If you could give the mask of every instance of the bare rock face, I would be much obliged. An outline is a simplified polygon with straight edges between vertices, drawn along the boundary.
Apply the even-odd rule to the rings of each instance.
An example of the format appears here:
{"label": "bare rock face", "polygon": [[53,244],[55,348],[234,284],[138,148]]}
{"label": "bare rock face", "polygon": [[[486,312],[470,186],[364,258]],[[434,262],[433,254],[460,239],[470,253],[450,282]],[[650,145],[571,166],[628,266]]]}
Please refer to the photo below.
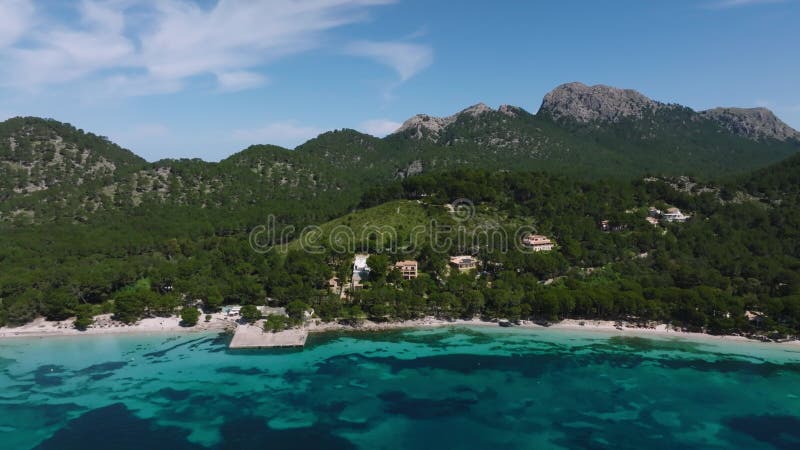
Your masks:
{"label": "bare rock face", "polygon": [[468,115],[472,117],[477,117],[485,113],[491,112],[495,111],[490,107],[482,102],[477,104],[469,107],[456,114],[456,117],[464,115]]}
{"label": "bare rock face", "polygon": [[789,139],[800,140],[800,132],[792,128],[782,121],[771,111],[765,108],[716,108],[700,112],[701,116],[716,122],[734,134],[751,139],[759,139],[770,138],[785,141]]}
{"label": "bare rock face", "polygon": [[[558,86],[544,97],[538,115],[551,118],[557,121],[566,121],[600,126],[628,119],[642,119],[655,112],[668,112],[673,109],[681,109],[680,105],[668,104],[655,101],[632,89],[621,89],[604,85],[587,86],[579,81]],[[695,113],[687,108],[687,112],[693,121],[708,120],[714,121],[724,129],[738,136],[749,139],[800,140],[800,133],[783,122],[766,108],[717,108]],[[419,114],[407,120],[395,133],[403,133],[411,139],[438,142],[445,129],[461,119],[475,119],[487,114],[502,115],[509,119],[522,117],[526,113],[519,107],[503,104],[496,110],[483,103],[478,103],[450,116],[441,117]],[[493,136],[487,141],[489,145],[498,146],[498,142],[513,141],[518,138]]]}
{"label": "bare rock face", "polygon": [[625,118],[641,118],[645,112],[655,110],[665,105],[654,101],[634,90],[628,89],[620,89],[603,85],[588,86],[578,82],[560,85],[546,95],[539,111],[549,114],[554,120],[568,119],[583,123],[596,122],[615,122]]}
{"label": "bare rock face", "polygon": [[455,121],[455,116],[443,117],[437,117],[424,114],[417,114],[404,122],[394,133],[410,133],[410,137],[417,140],[421,139],[427,135],[437,136],[441,130]]}
{"label": "bare rock face", "polygon": [[512,105],[504,104],[498,108],[498,112],[507,116],[512,117],[517,117],[523,110],[520,108]]}
{"label": "bare rock face", "polygon": [[414,160],[409,164],[405,167],[399,170],[395,174],[395,178],[405,178],[416,175],[421,174],[424,170],[424,166],[423,161],[419,160]]}
{"label": "bare rock face", "polygon": [[494,112],[495,110],[483,103],[478,103],[463,110],[453,115],[445,117],[437,117],[424,114],[418,114],[405,121],[395,133],[403,133],[408,132],[411,138],[419,140],[425,137],[435,140],[443,129],[455,122],[460,117],[469,116],[474,118],[486,113]]}

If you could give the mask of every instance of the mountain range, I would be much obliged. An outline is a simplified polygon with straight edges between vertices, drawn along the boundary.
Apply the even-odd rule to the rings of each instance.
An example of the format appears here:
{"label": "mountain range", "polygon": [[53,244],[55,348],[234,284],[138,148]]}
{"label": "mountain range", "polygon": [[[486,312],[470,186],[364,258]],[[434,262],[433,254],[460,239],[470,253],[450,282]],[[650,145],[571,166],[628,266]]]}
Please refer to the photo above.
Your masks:
{"label": "mountain range", "polygon": [[407,120],[395,133],[379,138],[348,129],[326,132],[292,150],[270,145],[254,145],[215,164],[197,159],[146,161],[105,138],[50,119],[19,117],[0,123],[0,220],[33,222],[65,217],[81,221],[98,211],[158,204],[207,208],[258,208],[282,206],[288,201],[301,201],[309,207],[309,221],[357,204],[362,193],[370,187],[426,172],[466,167],[487,169],[553,171],[591,178],[607,177],[632,178],[647,174],[692,175],[708,178],[737,174],[767,166],[800,151],[800,134],[766,109],[719,108],[698,112],[680,105],[657,102],[634,90],[571,83],[561,85],[546,95],[536,115],[510,104],[495,109],[480,103],[445,118],[419,114]]}

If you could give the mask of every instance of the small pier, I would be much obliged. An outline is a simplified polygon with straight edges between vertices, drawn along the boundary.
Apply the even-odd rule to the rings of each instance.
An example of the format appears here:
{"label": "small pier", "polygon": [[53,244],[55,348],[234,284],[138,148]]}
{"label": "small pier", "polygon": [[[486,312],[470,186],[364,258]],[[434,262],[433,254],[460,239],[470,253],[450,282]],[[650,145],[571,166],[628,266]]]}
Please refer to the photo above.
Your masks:
{"label": "small pier", "polygon": [[308,335],[308,330],[304,328],[296,329],[291,329],[275,333],[271,332],[265,332],[262,327],[260,321],[253,325],[238,325],[229,346],[230,349],[246,349],[294,347],[304,347]]}

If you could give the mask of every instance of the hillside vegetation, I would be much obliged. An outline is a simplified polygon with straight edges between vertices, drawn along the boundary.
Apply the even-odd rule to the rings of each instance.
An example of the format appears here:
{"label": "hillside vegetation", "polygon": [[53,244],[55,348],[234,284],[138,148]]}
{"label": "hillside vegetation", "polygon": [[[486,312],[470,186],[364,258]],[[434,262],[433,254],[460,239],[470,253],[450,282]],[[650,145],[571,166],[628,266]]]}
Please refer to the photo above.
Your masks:
{"label": "hillside vegetation", "polygon": [[[496,110],[480,103],[444,119],[422,115],[410,119],[395,133],[381,139],[349,129],[326,132],[292,150],[270,145],[254,145],[216,164],[197,160],[162,160],[150,164],[105,139],[52,120],[16,117],[0,125],[0,220],[34,224],[56,220],[86,220],[95,213],[112,210],[119,211],[163,205],[245,210],[277,209],[283,214],[291,211],[307,223],[332,218],[356,206],[362,193],[370,188],[418,174],[466,168],[521,171],[545,171],[593,179],[610,178],[626,180],[646,175],[693,175],[705,180],[744,173],[773,164],[800,151],[800,135],[767,111],[734,109],[699,113],[685,107],[656,103],[639,94],[634,108],[616,98],[623,91],[613,88],[577,87],[589,91],[576,99],[564,93],[576,87],[566,84],[549,93],[539,112],[533,115],[521,108],[505,105]],[[579,114],[596,104],[605,105],[602,114],[585,118]],[[292,211],[291,201],[308,203],[304,211]]]}
{"label": "hillside vegetation", "polygon": [[[570,86],[557,89],[536,115],[508,105],[496,110],[480,104],[446,118],[415,116],[394,134],[381,139],[350,130],[327,132],[293,150],[258,144],[217,163],[195,160],[165,160],[149,163],[103,138],[52,120],[19,117],[0,124],[0,324],[20,325],[40,315],[57,321],[77,315],[85,325],[100,312],[113,312],[120,320],[133,321],[148,315],[171,315],[178,307],[199,302],[210,312],[225,304],[309,305],[327,320],[402,319],[432,314],[442,317],[486,316],[513,319],[556,320],[564,317],[664,321],[688,328],[727,333],[796,334],[800,325],[800,217],[797,133],[768,112],[730,109],[705,113],[650,101],[640,94],[603,87]],[[354,252],[380,253],[387,268],[395,259],[418,258],[422,274],[416,281],[400,280],[393,271],[377,271],[368,288],[345,301],[329,292],[328,281],[334,275],[346,280]],[[644,220],[649,206],[680,208],[693,216],[688,223],[653,226]],[[532,254],[516,248],[521,229],[549,236],[557,245],[553,251]],[[468,253],[481,258],[480,274],[454,275],[446,268],[449,255]],[[251,232],[262,224],[276,230],[254,244]],[[342,250],[334,238],[341,229],[349,230],[352,243]],[[607,219],[616,232],[601,232],[599,222]],[[397,239],[381,239],[382,230],[392,230]]]}

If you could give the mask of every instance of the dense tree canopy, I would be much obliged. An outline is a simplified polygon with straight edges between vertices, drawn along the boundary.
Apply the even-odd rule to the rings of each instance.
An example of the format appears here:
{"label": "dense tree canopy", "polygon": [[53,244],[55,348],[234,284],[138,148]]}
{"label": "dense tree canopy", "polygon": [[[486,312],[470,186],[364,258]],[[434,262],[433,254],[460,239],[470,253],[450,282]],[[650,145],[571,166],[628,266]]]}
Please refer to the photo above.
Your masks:
{"label": "dense tree canopy", "polygon": [[[522,224],[553,239],[558,244],[553,252],[532,253],[479,240],[447,253],[434,248],[433,241],[368,258],[375,271],[368,288],[345,300],[328,290],[328,280],[336,274],[346,284],[353,256],[324,246],[314,253],[293,247],[263,252],[253,248],[248,231],[267,220],[267,211],[235,208],[201,208],[165,205],[98,212],[89,221],[57,220],[28,227],[2,225],[0,259],[0,323],[17,325],[41,315],[56,321],[78,315],[81,327],[91,326],[91,316],[112,311],[117,319],[131,323],[143,317],[170,315],[199,301],[206,312],[217,310],[225,304],[286,306],[292,320],[311,310],[324,319],[348,321],[409,319],[431,314],[451,318],[480,315],[493,318],[551,320],[566,318],[596,318],[670,322],[687,328],[722,333],[740,332],[797,333],[800,321],[800,206],[792,177],[797,165],[792,163],[771,182],[768,171],[746,179],[727,180],[720,187],[695,185],[681,180],[593,181],[539,173],[462,170],[415,176],[367,192],[361,200],[362,207],[402,198],[444,214],[442,205],[464,197],[474,202],[477,225],[494,223],[515,239],[514,228]],[[327,205],[329,213],[310,211],[308,206],[283,201],[269,211],[279,212],[275,226],[300,226],[345,212],[352,204]],[[689,222],[654,226],[644,220],[648,206],[676,206],[693,215]],[[467,250],[483,261],[477,273],[458,275],[447,270],[449,255]],[[418,259],[421,276],[404,281],[388,270],[396,259]],[[603,232],[597,224],[603,219],[619,226],[615,232]],[[289,322],[273,318],[269,326],[278,329]]]}

